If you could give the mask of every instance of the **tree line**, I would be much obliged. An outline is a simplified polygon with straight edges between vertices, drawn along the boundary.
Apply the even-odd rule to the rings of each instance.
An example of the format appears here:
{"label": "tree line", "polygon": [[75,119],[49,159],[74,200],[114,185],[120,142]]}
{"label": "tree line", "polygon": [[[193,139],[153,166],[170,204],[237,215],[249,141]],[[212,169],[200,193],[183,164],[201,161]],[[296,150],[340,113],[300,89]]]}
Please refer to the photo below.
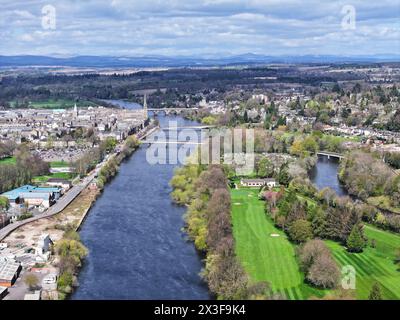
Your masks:
{"label": "tree line", "polygon": [[38,154],[30,151],[28,145],[22,144],[15,149],[15,153],[16,163],[6,163],[0,164],[0,192],[2,193],[21,186],[25,184],[30,183],[33,177],[48,174],[50,169],[49,163],[43,161]]}
{"label": "tree line", "polygon": [[196,248],[206,254],[206,264],[202,276],[208,284],[210,291],[220,299],[254,299],[277,298],[271,292],[269,284],[262,282],[256,283],[252,282],[235,255],[235,243],[232,232],[231,211],[231,200],[226,173],[227,168],[219,165],[211,165],[207,167],[190,164],[177,170],[170,183],[173,188],[172,197],[179,204],[188,205],[188,210],[185,218],[187,225],[187,231],[190,237],[194,241]]}

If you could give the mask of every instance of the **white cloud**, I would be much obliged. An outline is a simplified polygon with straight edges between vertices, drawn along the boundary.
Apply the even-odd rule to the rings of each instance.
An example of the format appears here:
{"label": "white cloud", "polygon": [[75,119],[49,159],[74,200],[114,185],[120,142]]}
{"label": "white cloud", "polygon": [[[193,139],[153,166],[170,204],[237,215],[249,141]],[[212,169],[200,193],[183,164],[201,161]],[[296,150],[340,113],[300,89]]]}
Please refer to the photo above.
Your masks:
{"label": "white cloud", "polygon": [[[130,1],[120,0],[89,0],[85,1],[69,0],[60,0],[54,3],[57,14],[57,29],[53,31],[43,30],[41,26],[41,8],[49,1],[41,0],[26,0],[23,5],[11,0],[3,0],[0,15],[1,43],[0,54],[27,54],[33,51],[43,54],[56,52],[73,54],[140,55],[149,53],[154,54],[190,54],[194,55],[217,54],[237,54],[249,52],[268,54],[333,54],[398,53],[400,28],[399,19],[399,5],[396,1],[382,0],[377,3],[360,0],[351,0],[357,12],[357,29],[351,32],[347,32],[341,29],[341,9],[349,0],[310,0],[306,2],[298,0],[137,0]],[[31,41],[35,41],[35,48],[32,47]]]}

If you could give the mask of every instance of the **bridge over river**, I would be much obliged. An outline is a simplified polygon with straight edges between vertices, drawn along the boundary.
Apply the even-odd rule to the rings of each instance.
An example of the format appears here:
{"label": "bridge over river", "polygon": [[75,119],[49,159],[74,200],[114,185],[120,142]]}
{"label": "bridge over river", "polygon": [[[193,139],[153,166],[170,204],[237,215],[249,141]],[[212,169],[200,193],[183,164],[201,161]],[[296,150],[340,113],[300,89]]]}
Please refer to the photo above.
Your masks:
{"label": "bridge over river", "polygon": [[331,152],[325,151],[319,151],[315,154],[322,156],[325,156],[329,158],[327,159],[333,158],[337,158],[341,160],[345,158],[345,156],[343,154]]}

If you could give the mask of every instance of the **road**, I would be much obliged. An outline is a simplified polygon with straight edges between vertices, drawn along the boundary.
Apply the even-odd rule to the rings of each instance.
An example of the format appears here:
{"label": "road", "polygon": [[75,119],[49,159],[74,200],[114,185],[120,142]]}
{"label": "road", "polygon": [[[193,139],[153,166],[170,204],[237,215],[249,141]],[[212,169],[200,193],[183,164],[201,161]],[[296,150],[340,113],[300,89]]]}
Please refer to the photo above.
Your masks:
{"label": "road", "polygon": [[[89,175],[83,179],[80,183],[74,186],[61,198],[55,204],[42,214],[35,216],[31,218],[20,221],[15,222],[1,229],[0,230],[0,242],[12,232],[22,226],[35,221],[53,216],[59,213],[67,207],[90,183],[95,177],[101,169],[104,164],[108,161],[109,157],[110,156],[106,156],[102,163],[98,165],[94,171]],[[139,136],[139,141],[145,138],[152,133],[158,130],[159,126],[156,127],[144,132],[144,134]],[[123,143],[119,146],[122,147]]]}
{"label": "road", "polygon": [[42,214],[31,218],[20,221],[15,222],[1,229],[0,230],[0,241],[1,241],[12,232],[20,227],[24,225],[35,221],[53,216],[59,213],[63,210],[80,194],[82,190],[86,188],[94,178],[100,169],[98,168],[92,173],[86,177],[78,184],[74,186],[62,197],[55,204]]}

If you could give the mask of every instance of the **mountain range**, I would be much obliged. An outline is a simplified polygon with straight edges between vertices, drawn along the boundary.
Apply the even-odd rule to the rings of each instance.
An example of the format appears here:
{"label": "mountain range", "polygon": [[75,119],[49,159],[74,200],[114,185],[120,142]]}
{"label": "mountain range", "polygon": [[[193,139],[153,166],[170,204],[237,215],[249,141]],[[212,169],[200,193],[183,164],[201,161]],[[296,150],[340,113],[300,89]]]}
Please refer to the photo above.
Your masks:
{"label": "mountain range", "polygon": [[178,57],[156,56],[126,57],[128,56],[74,56],[70,57],[54,56],[27,55],[7,56],[0,56],[0,67],[48,66],[85,67],[95,67],[99,68],[116,67],[184,67],[219,66],[253,64],[292,63],[370,63],[385,62],[400,62],[400,55],[391,55],[393,54],[374,56],[353,56],[347,57],[343,56],[317,55],[287,56],[273,56],[250,54],[244,54],[227,57]]}

